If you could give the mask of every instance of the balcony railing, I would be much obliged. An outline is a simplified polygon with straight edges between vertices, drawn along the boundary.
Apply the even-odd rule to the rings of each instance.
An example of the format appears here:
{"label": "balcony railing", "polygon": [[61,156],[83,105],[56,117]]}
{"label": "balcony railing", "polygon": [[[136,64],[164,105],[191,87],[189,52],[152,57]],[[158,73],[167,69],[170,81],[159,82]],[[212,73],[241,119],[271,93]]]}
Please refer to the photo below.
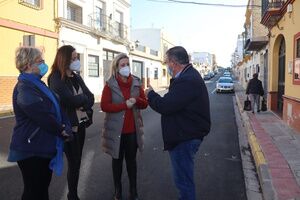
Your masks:
{"label": "balcony railing", "polygon": [[271,27],[275,25],[281,17],[281,9],[284,5],[286,1],[287,0],[262,0],[262,21],[261,23],[268,27]]}
{"label": "balcony railing", "polygon": [[88,22],[89,27],[90,27],[94,30],[96,34],[103,34],[107,36],[110,36],[116,39],[127,40],[128,36],[128,27],[122,23],[115,21],[112,20],[111,17],[104,15],[96,13],[93,13],[88,16],[89,18]]}

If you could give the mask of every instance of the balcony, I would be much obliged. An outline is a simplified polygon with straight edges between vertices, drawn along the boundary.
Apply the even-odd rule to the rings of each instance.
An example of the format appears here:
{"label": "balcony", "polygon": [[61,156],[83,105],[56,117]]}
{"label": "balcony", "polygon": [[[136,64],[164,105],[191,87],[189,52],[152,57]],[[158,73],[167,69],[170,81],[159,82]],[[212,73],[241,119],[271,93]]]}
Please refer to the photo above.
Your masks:
{"label": "balcony", "polygon": [[88,16],[88,26],[90,27],[93,34],[114,40],[121,43],[128,43],[128,27],[122,23],[115,21],[112,20],[110,16],[102,15],[104,14],[94,13],[93,13]]}
{"label": "balcony", "polygon": [[258,51],[260,50],[268,44],[268,38],[265,36],[261,36],[263,37],[259,37],[251,38],[247,39],[245,45],[245,50],[248,51]]}
{"label": "balcony", "polygon": [[270,28],[276,25],[280,19],[282,17],[283,13],[282,9],[285,4],[286,0],[262,0],[262,18],[261,23],[267,27]]}

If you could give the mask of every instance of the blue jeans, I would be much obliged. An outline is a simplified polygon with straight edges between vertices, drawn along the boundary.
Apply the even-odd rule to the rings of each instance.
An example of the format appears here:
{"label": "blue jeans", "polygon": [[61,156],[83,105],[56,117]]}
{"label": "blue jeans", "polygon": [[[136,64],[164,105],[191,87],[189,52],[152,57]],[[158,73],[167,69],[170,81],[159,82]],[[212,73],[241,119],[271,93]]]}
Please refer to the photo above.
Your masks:
{"label": "blue jeans", "polygon": [[195,190],[194,175],[194,159],[195,155],[197,152],[202,141],[203,140],[197,139],[192,139],[194,140],[189,140],[181,143],[177,145],[174,149],[170,150],[169,149],[169,153],[172,165],[173,171],[173,175],[175,183],[176,186],[179,191],[180,196],[179,200],[195,200],[196,198]]}

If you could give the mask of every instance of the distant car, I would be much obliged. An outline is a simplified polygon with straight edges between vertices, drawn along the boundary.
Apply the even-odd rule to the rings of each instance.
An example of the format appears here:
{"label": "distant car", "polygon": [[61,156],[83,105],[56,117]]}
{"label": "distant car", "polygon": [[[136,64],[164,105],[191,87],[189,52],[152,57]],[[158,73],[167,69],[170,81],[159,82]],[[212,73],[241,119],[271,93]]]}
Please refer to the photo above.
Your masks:
{"label": "distant car", "polygon": [[209,80],[211,78],[209,74],[205,74],[203,77],[204,80]]}
{"label": "distant car", "polygon": [[221,76],[223,77],[220,77],[216,84],[216,90],[217,94],[219,92],[234,92],[234,85],[233,81],[231,77]]}

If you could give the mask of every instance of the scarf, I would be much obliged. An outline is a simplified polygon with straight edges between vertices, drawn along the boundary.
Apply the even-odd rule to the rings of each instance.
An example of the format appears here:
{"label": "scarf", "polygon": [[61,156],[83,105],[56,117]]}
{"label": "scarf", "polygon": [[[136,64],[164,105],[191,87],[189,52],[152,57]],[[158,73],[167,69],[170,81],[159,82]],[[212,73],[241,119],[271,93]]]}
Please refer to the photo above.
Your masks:
{"label": "scarf", "polygon": [[[62,123],[62,117],[60,107],[58,102],[49,88],[41,81],[39,77],[33,74],[25,73],[21,73],[19,76],[18,80],[24,80],[28,81],[32,83],[39,88],[39,90],[43,92],[51,101],[53,104],[55,108],[56,113],[56,118],[58,122],[58,123]],[[63,168],[63,140],[57,136],[56,137],[56,153],[55,157],[52,158],[50,162],[49,167],[55,174],[59,176],[62,174]]]}

